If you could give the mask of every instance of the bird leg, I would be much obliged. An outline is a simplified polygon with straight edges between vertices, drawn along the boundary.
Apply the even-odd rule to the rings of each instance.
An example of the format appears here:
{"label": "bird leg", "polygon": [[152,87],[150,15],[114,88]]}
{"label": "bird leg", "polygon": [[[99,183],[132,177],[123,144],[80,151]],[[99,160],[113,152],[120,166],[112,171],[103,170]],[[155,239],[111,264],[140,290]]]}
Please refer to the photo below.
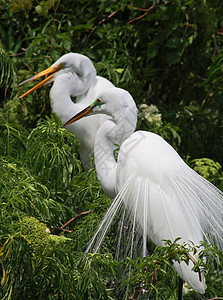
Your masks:
{"label": "bird leg", "polygon": [[182,300],[183,286],[184,281],[183,281],[181,277],[179,277],[178,290],[178,300]]}

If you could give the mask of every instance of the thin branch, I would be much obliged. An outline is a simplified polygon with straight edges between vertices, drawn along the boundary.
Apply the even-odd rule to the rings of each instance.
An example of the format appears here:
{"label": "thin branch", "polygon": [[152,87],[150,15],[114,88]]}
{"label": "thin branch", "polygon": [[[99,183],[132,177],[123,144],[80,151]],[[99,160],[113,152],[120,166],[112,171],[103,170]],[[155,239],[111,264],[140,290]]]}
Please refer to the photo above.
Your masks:
{"label": "thin branch", "polygon": [[146,9],[137,9],[143,11],[144,11],[146,12],[142,15],[129,21],[127,24],[129,24],[144,17],[144,16],[148,14],[148,12],[154,8],[154,6],[153,4],[150,8]]}
{"label": "thin branch", "polygon": [[[90,38],[94,31],[97,29],[98,25],[100,25],[106,21],[106,18],[103,18],[103,19],[99,21],[97,25],[95,25],[91,31],[88,36],[88,38]],[[120,11],[120,9],[117,10],[109,15],[107,18],[108,19],[112,18],[116,13]]]}
{"label": "thin branch", "polygon": [[62,229],[62,230],[72,222],[73,222],[78,219],[82,217],[83,217],[91,212],[91,210],[89,210],[84,212],[83,212],[76,216],[72,218],[67,222],[63,225],[62,225],[60,229]]}
{"label": "thin branch", "polygon": [[60,235],[58,234],[62,232],[66,232],[70,233],[74,231],[72,231],[64,228],[67,226],[71,223],[78,219],[83,217],[91,212],[91,210],[89,210],[84,212],[83,212],[76,216],[72,218],[67,222],[59,228],[58,228],[51,226],[51,227],[54,231],[55,233],[53,234],[57,234]]}
{"label": "thin branch", "polygon": [[[127,24],[129,24],[144,17],[144,16],[148,14],[148,12],[154,8],[156,6],[154,5],[153,5],[150,7],[146,9],[144,8],[140,8],[128,5],[130,6],[127,7],[137,10],[146,12],[144,14],[129,21]],[[165,6],[169,4],[169,1],[166,1],[164,4]]]}
{"label": "thin branch", "polygon": [[[190,254],[189,254],[187,254],[188,258],[192,261],[195,266],[197,262]],[[201,271],[200,270],[198,266],[198,271],[200,283],[202,280],[201,275]]]}
{"label": "thin branch", "polygon": [[23,52],[18,53],[9,55],[10,57],[14,57],[21,56],[27,53],[27,50],[24,48],[22,48],[22,50]]}

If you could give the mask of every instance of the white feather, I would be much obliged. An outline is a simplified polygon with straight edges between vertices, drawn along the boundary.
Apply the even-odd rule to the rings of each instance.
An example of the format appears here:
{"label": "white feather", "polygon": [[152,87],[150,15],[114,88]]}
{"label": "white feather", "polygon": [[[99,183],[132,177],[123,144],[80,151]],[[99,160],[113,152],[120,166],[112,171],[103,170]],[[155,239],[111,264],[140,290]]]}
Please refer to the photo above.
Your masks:
{"label": "white feather", "polygon": [[[121,228],[117,250],[121,249],[120,245],[122,236],[126,234],[124,221],[126,216],[131,219],[132,225],[127,225],[130,235],[125,242],[123,254],[133,256],[138,243],[141,243],[141,256],[147,256],[147,239],[152,240],[156,245],[163,246],[166,240],[175,241],[178,237],[180,243],[191,243],[197,247],[205,239],[209,242],[217,245],[222,251],[223,247],[223,195],[219,190],[191,169],[181,158],[173,148],[161,137],[153,133],[142,131],[133,132],[135,128],[137,119],[137,110],[131,95],[122,89],[112,88],[98,95],[102,100],[93,102],[95,113],[105,113],[112,118],[104,122],[97,132],[95,142],[97,146],[101,144],[101,149],[95,146],[94,152],[97,175],[102,187],[107,195],[115,198],[97,231],[87,250],[98,251],[109,228],[115,217],[122,215],[120,223]],[[188,265],[184,262],[174,262],[174,266],[179,275],[195,290],[200,293],[204,293],[206,288],[204,274],[198,274],[192,270],[193,264],[190,260]],[[116,142],[121,145],[116,163],[113,152]],[[197,254],[191,253],[193,260],[197,261]]]}
{"label": "white feather", "polygon": [[[146,242],[147,238],[151,239],[156,245],[164,246],[164,239],[173,241],[180,236],[179,243],[189,243],[192,241],[197,247],[204,238],[209,242],[217,245],[221,250],[223,246],[223,196],[222,192],[187,166],[174,149],[158,135],[152,133],[137,131],[124,141],[120,149],[117,165],[116,183],[117,183],[116,189],[118,193],[102,222],[91,243],[88,249],[89,251],[94,244],[94,251],[98,251],[105,236],[115,216],[124,206],[131,216],[132,224],[130,243],[129,247],[125,244],[126,250],[125,255],[133,256],[134,240],[134,235],[142,235],[143,245],[142,257],[146,255]],[[188,266],[185,262],[174,262],[174,266],[180,277],[184,280],[195,290],[200,293],[204,293],[206,288],[205,279],[201,272],[201,282],[198,273],[192,272],[193,263],[190,261]],[[94,241],[98,235],[100,238],[95,246]],[[197,260],[197,255],[190,254]]]}

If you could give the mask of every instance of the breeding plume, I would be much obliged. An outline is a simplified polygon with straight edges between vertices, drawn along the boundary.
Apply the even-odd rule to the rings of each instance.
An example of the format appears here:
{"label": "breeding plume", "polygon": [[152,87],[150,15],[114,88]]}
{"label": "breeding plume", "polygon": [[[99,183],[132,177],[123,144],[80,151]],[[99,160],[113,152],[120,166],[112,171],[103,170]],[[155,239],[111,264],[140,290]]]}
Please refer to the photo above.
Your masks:
{"label": "breeding plume", "polygon": [[[137,120],[137,110],[134,101],[128,92],[121,89],[113,88],[99,94],[97,99],[89,106],[69,120],[65,125],[70,124],[89,114],[105,114],[111,117],[101,125],[96,134],[94,154],[97,174],[99,180],[105,193],[114,200],[96,233],[99,243],[94,243],[94,252],[98,250],[118,207],[124,206],[132,220],[132,234],[136,233],[143,236],[143,255],[146,255],[146,241],[148,237],[157,245],[164,246],[164,239],[173,241],[180,236],[180,243],[192,241],[196,246],[204,239],[211,243],[217,245],[222,251],[223,247],[223,193],[195,172],[186,164],[172,147],[160,136],[150,132],[142,131],[134,132]],[[184,280],[195,290],[200,293],[204,293],[206,288],[204,274],[192,271],[193,264],[190,260],[189,266],[184,262],[174,262],[174,266],[180,277]],[[120,145],[117,163],[114,156],[115,143]],[[194,260],[197,260],[197,254],[190,253]]]}
{"label": "breeding plume", "polygon": [[[113,84],[108,80],[102,77],[96,75],[96,70],[88,57],[77,53],[69,53],[64,55],[54,63],[51,67],[28,79],[18,85],[19,86],[48,74],[49,76],[20,97],[21,98],[45,84],[53,82],[53,85],[50,91],[51,107],[53,112],[60,118],[62,123],[91,103],[97,96],[99,92],[107,89],[113,87]],[[70,131],[73,132],[80,142],[80,154],[81,160],[86,171],[90,168],[90,159],[93,152],[95,141],[95,135],[99,127],[108,117],[105,115],[95,115],[84,119],[77,123],[71,125],[66,128]],[[71,96],[76,98],[76,104],[72,101]]]}

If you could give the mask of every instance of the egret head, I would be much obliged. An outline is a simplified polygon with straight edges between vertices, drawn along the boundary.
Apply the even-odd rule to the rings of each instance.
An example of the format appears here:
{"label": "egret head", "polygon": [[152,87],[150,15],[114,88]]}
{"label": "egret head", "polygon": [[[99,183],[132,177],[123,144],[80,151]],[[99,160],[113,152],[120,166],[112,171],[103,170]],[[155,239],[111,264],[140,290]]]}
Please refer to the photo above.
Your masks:
{"label": "egret head", "polygon": [[75,75],[80,77],[85,76],[90,76],[88,75],[95,77],[96,75],[96,71],[91,61],[88,57],[85,56],[77,53],[67,53],[61,57],[54,63],[48,68],[41,72],[24,81],[20,83],[17,87],[19,87],[25,84],[26,83],[47,75],[50,75],[47,77],[42,81],[36,85],[20,97],[21,98],[42,86],[52,82],[53,81],[54,81],[57,76],[62,73],[75,73]]}
{"label": "egret head", "polygon": [[132,126],[135,126],[137,121],[137,110],[136,105],[131,95],[126,91],[122,89],[113,87],[105,91],[101,92],[99,97],[90,105],[81,111],[65,123],[64,126],[66,126],[90,114],[105,114],[111,116],[113,120],[117,123],[124,119],[131,119]]}

